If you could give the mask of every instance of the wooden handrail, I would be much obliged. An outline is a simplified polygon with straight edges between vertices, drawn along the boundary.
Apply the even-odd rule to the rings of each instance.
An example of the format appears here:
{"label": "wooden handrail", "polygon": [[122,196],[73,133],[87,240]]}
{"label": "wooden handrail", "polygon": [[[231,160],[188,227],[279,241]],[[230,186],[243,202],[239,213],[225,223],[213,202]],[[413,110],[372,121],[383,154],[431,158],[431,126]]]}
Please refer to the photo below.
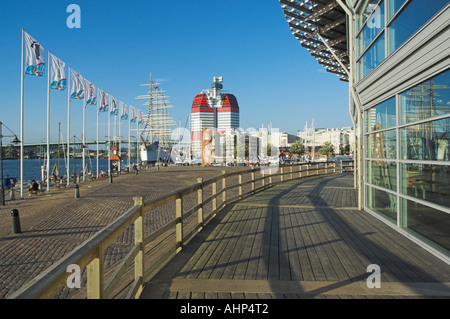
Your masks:
{"label": "wooden handrail", "polygon": [[[289,176],[289,180],[304,178],[306,171],[306,176],[314,176],[336,172],[336,162],[324,162],[326,163],[305,163],[279,167],[279,173],[267,174],[261,170],[261,176],[257,178],[255,168],[229,173],[222,171],[221,175],[205,180],[197,178],[197,183],[172,192],[154,199],[145,200],[141,197],[134,197],[134,206],[129,209],[120,217],[57,262],[7,298],[16,299],[52,298],[66,286],[68,278],[71,274],[67,272],[68,265],[77,265],[82,269],[87,268],[87,298],[108,298],[120,282],[125,273],[134,267],[134,279],[129,287],[127,298],[138,298],[145,284],[152,276],[182,250],[187,241],[191,239],[224,207],[232,200],[239,199],[263,189],[286,181],[284,176]],[[106,248],[131,225],[134,225],[134,245],[128,253],[120,262],[106,282],[104,282],[104,271],[103,256]],[[161,206],[175,201],[175,208],[176,218],[147,236],[144,235],[145,213]],[[152,265],[145,266],[145,251],[146,247],[162,236],[162,241],[167,241],[171,238],[175,239],[173,244],[162,253]],[[197,191],[197,205],[186,212],[183,211],[183,197]],[[196,225],[185,234],[184,223],[197,211]],[[232,198],[227,197],[227,191],[238,187],[238,195]],[[228,178],[238,176],[237,184],[227,184]],[[211,196],[204,198],[205,190],[209,185],[211,189]],[[211,202],[212,209],[205,215],[205,205]],[[250,173],[250,180],[245,182],[242,177]],[[245,193],[243,189],[245,185],[251,185],[250,190]],[[222,194],[222,202],[218,208],[217,200]],[[217,182],[222,184],[221,190],[217,191]],[[276,182],[272,178],[280,176],[280,181]],[[257,187],[257,182],[262,185]],[[286,166],[290,169],[285,171]],[[339,166],[342,168],[342,161]],[[325,166],[320,168],[321,164]]]}

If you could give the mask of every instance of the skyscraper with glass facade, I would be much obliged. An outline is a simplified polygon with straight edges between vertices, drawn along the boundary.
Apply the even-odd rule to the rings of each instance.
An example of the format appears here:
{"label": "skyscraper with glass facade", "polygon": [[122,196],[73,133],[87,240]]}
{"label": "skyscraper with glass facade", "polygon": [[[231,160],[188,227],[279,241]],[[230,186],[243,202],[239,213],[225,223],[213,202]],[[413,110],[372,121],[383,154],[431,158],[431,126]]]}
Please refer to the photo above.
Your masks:
{"label": "skyscraper with glass facade", "polygon": [[[355,125],[359,144],[358,165],[358,181],[360,208],[378,217],[397,230],[448,262],[450,258],[450,63],[450,5],[448,0],[356,0],[312,1],[280,0],[292,32],[321,64],[330,72],[337,73],[341,80],[349,81],[349,110]],[[346,41],[347,50],[335,45]],[[342,35],[344,24],[346,35]]]}

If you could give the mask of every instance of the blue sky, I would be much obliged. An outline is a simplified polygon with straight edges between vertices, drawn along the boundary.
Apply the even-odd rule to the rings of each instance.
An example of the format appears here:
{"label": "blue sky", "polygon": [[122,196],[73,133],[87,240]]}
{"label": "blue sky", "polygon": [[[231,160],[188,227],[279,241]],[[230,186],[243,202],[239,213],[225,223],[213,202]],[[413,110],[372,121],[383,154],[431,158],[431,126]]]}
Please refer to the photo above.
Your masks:
{"label": "blue sky", "polygon": [[[30,34],[46,49],[66,63],[66,74],[69,65],[92,83],[113,96],[146,112],[143,100],[135,100],[136,96],[145,94],[145,88],[139,84],[148,83],[149,75],[160,82],[173,107],[168,110],[175,122],[186,128],[188,116],[195,95],[210,87],[214,76],[224,76],[223,88],[236,96],[240,107],[240,121],[242,129],[266,127],[270,121],[273,127],[294,134],[314,117],[317,127],[340,127],[352,125],[348,110],[348,85],[333,74],[327,73],[291,34],[279,2],[274,0],[100,0],[16,0],[0,1],[1,77],[0,119],[16,134],[20,135],[20,74],[21,28]],[[46,141],[46,76],[42,78],[25,76],[25,128],[24,143]],[[59,121],[65,140],[67,125],[67,92],[51,91],[51,141],[57,141]],[[82,137],[82,101],[71,102],[71,136]],[[73,3],[81,7],[81,29],[67,28],[67,6]],[[96,107],[87,106],[86,138],[96,140]],[[107,135],[107,114],[100,114],[100,139]],[[122,121],[122,136],[128,129],[128,121]]]}

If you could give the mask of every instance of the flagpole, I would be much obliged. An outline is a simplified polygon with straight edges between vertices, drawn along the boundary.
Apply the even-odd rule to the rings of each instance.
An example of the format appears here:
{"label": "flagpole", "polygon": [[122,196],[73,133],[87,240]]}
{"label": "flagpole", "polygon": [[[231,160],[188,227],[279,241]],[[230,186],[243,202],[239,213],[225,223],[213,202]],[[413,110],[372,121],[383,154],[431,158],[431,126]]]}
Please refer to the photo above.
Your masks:
{"label": "flagpole", "polygon": [[[110,125],[111,111],[111,107],[109,107],[108,110],[108,147],[108,176],[111,176],[110,158],[110,151],[111,147],[110,142]],[[111,95],[109,95],[109,106],[111,106]]]}
{"label": "flagpole", "polygon": [[49,144],[50,136],[50,80],[51,58],[51,53],[49,49],[48,54],[48,71],[47,92],[47,165],[46,169],[47,181],[47,192],[49,192],[50,188],[50,173],[49,169],[50,165],[50,142]]}
{"label": "flagpole", "polygon": [[119,172],[121,169],[121,121],[122,119],[120,117],[120,111],[119,114],[119,121],[118,119],[119,123],[119,149],[118,153],[119,157]]}
{"label": "flagpole", "polygon": [[128,117],[129,121],[129,126],[128,143],[128,168],[130,171],[131,165],[131,105],[129,105],[129,113]]}
{"label": "flagpole", "polygon": [[24,178],[23,180],[24,174],[23,155],[24,147],[23,149],[24,141],[24,28],[22,28],[22,42],[21,47],[22,45],[21,58],[21,112],[20,110],[21,117],[20,122],[21,129],[20,137],[21,135],[20,141],[21,139],[20,148],[20,187],[21,199],[23,199],[23,188]]}
{"label": "flagpole", "polygon": [[[96,171],[96,177],[98,180],[99,176],[99,107],[98,102],[96,106],[97,110],[97,131],[96,144],[97,148]],[[98,89],[97,91],[97,101],[99,101],[98,97],[100,96]]]}
{"label": "flagpole", "polygon": [[82,167],[83,181],[85,181],[85,139],[85,135],[86,109],[87,88],[86,85],[86,79],[84,79],[84,97],[83,116],[83,133],[82,144],[83,142],[82,149],[83,150],[82,157]]}
{"label": "flagpole", "polygon": [[68,90],[68,116],[67,141],[67,163],[66,167],[67,181],[67,186],[71,185],[70,184],[70,169],[69,171],[70,163],[70,100],[71,96],[70,98],[71,71],[71,67],[69,65],[68,84],[67,88]]}

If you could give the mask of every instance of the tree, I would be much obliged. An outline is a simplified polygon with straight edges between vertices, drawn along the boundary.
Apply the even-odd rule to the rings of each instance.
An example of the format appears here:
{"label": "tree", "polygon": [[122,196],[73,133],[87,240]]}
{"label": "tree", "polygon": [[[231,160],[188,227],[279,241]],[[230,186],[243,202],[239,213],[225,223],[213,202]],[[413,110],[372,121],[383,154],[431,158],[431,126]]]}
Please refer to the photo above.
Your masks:
{"label": "tree", "polygon": [[290,153],[295,154],[301,156],[305,154],[305,148],[304,144],[297,140],[297,141],[292,144],[289,150]]}
{"label": "tree", "polygon": [[334,154],[335,150],[334,149],[334,145],[330,142],[326,142],[324,143],[323,143],[319,152],[321,155],[325,155],[329,156]]}

